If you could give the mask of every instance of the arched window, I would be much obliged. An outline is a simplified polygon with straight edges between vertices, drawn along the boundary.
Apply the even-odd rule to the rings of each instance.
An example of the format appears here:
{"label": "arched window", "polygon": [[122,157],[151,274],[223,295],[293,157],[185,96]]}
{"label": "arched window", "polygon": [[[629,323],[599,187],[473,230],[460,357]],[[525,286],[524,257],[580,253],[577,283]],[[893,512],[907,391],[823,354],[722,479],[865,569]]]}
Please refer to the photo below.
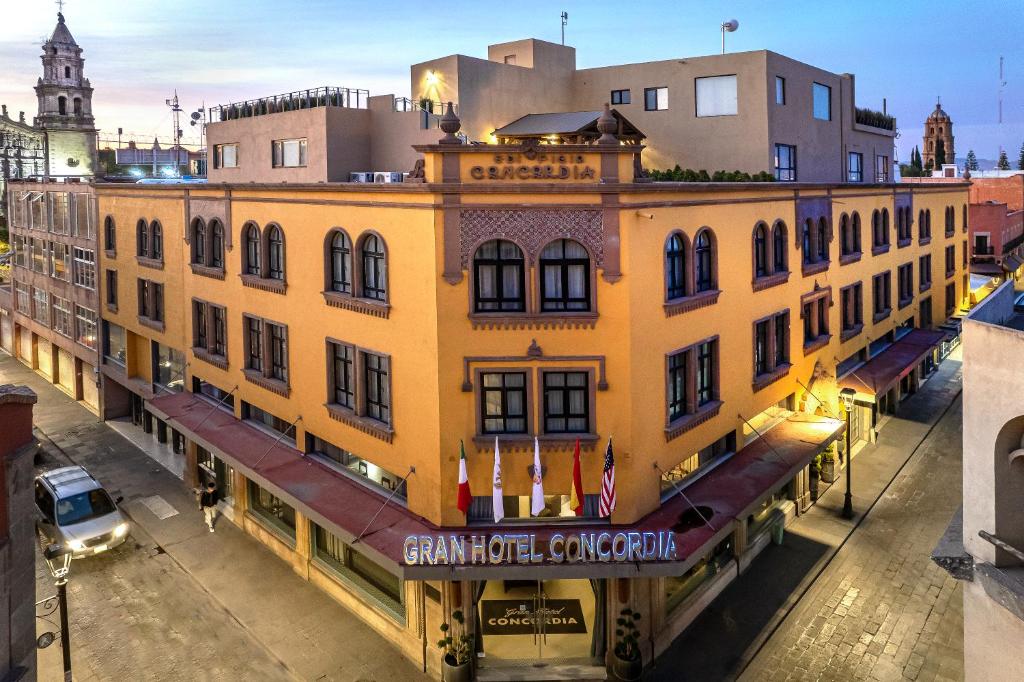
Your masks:
{"label": "arched window", "polygon": [[829,245],[828,224],[825,218],[823,217],[819,219],[817,230],[817,255],[819,261],[829,261]]}
{"label": "arched window", "polygon": [[807,219],[803,226],[801,234],[801,241],[802,257],[803,263],[808,264],[813,263],[814,255],[812,251],[812,238],[813,224],[812,220]]}
{"label": "arched window", "polygon": [[283,233],[280,227],[276,225],[268,227],[267,234],[268,270],[266,276],[271,279],[283,280],[285,263]]}
{"label": "arched window", "polygon": [[882,217],[882,244],[888,245],[890,241],[889,230],[889,212],[887,208],[883,208],[881,213]]}
{"label": "arched window", "polygon": [[147,257],[149,250],[149,235],[147,223],[144,219],[140,219],[137,224],[137,256],[142,257]]}
{"label": "arched window", "polygon": [[931,214],[930,209],[925,209],[925,223],[927,226],[927,235],[930,239],[931,233]]}
{"label": "arched window", "polygon": [[107,216],[104,221],[104,248],[109,251],[114,251],[116,247],[116,229],[115,222],[112,216]]}
{"label": "arched window", "polygon": [[386,257],[383,240],[378,235],[370,234],[363,238],[360,251],[362,272],[361,283],[361,293],[363,297],[382,301],[386,300],[387,295],[386,284]]}
{"label": "arched window", "polygon": [[874,248],[883,245],[883,240],[882,219],[881,212],[876,209],[872,214],[872,242]]}
{"label": "arched window", "polygon": [[853,250],[854,253],[860,253],[862,249],[861,244],[861,230],[862,228],[859,213],[855,212],[852,214],[851,227]]}
{"label": "arched window", "polygon": [[784,222],[778,220],[773,229],[773,246],[772,251],[773,267],[775,273],[788,271],[787,235],[787,229]]}
{"label": "arched window", "polygon": [[225,247],[224,240],[224,228],[219,220],[212,220],[210,226],[211,235],[210,242],[209,264],[213,267],[224,268],[224,251]]}
{"label": "arched window", "polygon": [[928,234],[925,215],[925,211],[923,209],[919,211],[918,221],[919,229],[919,239],[925,239],[929,236]]}
{"label": "arched window", "polygon": [[260,243],[260,234],[259,229],[255,224],[249,223],[243,230],[243,240],[245,245],[243,271],[246,274],[259,276],[261,274],[260,265],[261,252]]}
{"label": "arched window", "polygon": [[66,102],[66,96],[58,96],[58,113],[61,115],[66,115],[67,111]]}
{"label": "arched window", "polygon": [[851,226],[849,217],[845,213],[840,216],[840,256],[846,256],[855,253],[853,247]]}
{"label": "arched window", "polygon": [[715,288],[713,243],[710,230],[704,228],[697,235],[694,241],[694,263],[695,289],[697,293],[710,290]]}
{"label": "arched window", "polygon": [[346,293],[352,293],[352,254],[351,243],[347,235],[342,230],[334,230],[329,242],[329,277],[328,286],[331,291]]}
{"label": "arched window", "polygon": [[162,228],[159,222],[153,221],[151,224],[151,232],[150,257],[156,260],[162,260]]}
{"label": "arched window", "polygon": [[486,312],[505,311],[520,312],[525,309],[524,284],[524,256],[520,248],[514,243],[503,240],[492,240],[484,243],[477,249],[473,259],[474,275],[474,308],[476,312]]}
{"label": "arched window", "polygon": [[74,114],[79,115],[83,114],[82,107],[82,99],[77,97],[73,99],[73,110]]}
{"label": "arched window", "polygon": [[768,265],[768,248],[767,227],[762,223],[760,223],[754,228],[753,245],[754,273],[755,277],[764,277],[769,274]]}
{"label": "arched window", "polygon": [[968,205],[964,204],[962,208],[962,228],[963,232],[968,232]]}
{"label": "arched window", "polygon": [[683,235],[677,232],[671,235],[665,244],[665,266],[666,298],[670,300],[684,297],[686,293],[686,246]]}
{"label": "arched window", "polygon": [[191,238],[192,244],[192,261],[193,263],[202,265],[206,263],[206,225],[200,218],[196,218],[193,222]]}
{"label": "arched window", "polygon": [[589,254],[580,243],[567,239],[559,239],[548,244],[543,250],[540,257],[541,291],[541,310],[545,312],[564,311],[590,311],[590,265]]}

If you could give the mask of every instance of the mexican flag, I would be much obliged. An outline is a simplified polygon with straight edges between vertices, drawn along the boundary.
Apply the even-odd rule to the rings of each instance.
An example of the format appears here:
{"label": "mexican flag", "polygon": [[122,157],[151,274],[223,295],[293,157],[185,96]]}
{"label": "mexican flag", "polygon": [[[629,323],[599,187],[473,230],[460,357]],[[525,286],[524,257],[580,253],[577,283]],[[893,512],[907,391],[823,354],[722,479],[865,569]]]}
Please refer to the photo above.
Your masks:
{"label": "mexican flag", "polygon": [[583,496],[581,476],[580,447],[579,440],[576,439],[573,461],[572,479],[570,499],[570,507],[578,517],[583,515]]}
{"label": "mexican flag", "polygon": [[468,513],[472,499],[468,478],[465,453],[463,443],[460,439],[459,483],[458,486],[458,498],[457,507],[464,514]]}

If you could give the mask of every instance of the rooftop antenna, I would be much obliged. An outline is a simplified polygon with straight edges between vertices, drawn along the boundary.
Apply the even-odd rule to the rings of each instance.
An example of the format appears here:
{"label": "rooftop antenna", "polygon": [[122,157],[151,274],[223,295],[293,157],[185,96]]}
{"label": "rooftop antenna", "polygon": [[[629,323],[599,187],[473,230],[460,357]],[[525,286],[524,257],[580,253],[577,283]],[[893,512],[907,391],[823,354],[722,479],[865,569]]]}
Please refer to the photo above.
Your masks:
{"label": "rooftop antenna", "polygon": [[564,47],[565,43],[565,28],[567,23],[568,17],[567,11],[562,11],[560,16],[561,20],[561,43]]}
{"label": "rooftop antenna", "polygon": [[[1007,83],[1004,79],[1004,58],[1001,54],[999,58],[999,76],[998,99],[998,122],[1000,129],[1000,133],[1002,132],[1003,114],[1003,89]],[[1001,156],[1003,149],[1001,142],[999,145],[999,155]]]}
{"label": "rooftop antenna", "polygon": [[[179,105],[179,101],[177,93],[175,89],[173,98],[165,99],[166,105],[170,107],[173,115],[173,133],[172,138],[174,142],[173,158],[175,161],[175,170],[177,170],[177,163],[180,146],[180,142],[182,133],[179,123],[179,114],[183,111]],[[154,151],[154,167],[156,155]]]}
{"label": "rooftop antenna", "polygon": [[721,53],[725,55],[725,36],[726,32],[735,32],[739,26],[739,22],[735,19],[731,19],[721,24]]}

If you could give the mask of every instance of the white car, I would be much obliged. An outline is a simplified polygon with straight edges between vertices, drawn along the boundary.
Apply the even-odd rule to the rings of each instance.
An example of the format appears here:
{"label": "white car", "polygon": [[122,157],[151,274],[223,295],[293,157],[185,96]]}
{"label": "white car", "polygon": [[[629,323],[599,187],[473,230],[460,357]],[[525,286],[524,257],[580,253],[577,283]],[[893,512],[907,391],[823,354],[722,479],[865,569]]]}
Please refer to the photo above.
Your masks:
{"label": "white car", "polygon": [[42,518],[39,527],[49,542],[63,546],[70,550],[75,558],[98,554],[121,544],[126,540],[131,526],[116,505],[123,499],[113,500],[101,484],[81,466],[67,466],[40,474],[35,480],[35,495],[36,505]]}

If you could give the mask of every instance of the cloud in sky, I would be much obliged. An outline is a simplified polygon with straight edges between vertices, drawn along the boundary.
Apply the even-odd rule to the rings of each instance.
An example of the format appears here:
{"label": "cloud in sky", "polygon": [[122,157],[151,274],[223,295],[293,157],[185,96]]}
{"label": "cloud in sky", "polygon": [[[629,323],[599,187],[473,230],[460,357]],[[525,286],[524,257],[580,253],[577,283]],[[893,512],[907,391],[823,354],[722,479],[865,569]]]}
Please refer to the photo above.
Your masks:
{"label": "cloud in sky", "polygon": [[[863,0],[857,3],[825,3],[809,0],[792,0],[784,4],[734,0],[727,5],[713,1],[636,0],[624,6],[619,0],[523,0],[502,4],[457,0],[442,4],[410,0],[369,3],[329,0],[67,0],[67,24],[84,50],[86,72],[95,88],[94,111],[105,138],[120,126],[144,139],[172,132],[164,100],[177,90],[187,109],[325,85],[367,88],[374,94],[409,95],[409,65],[454,52],[484,57],[489,44],[531,36],[557,42],[560,34],[559,11],[568,10],[567,42],[575,46],[580,67],[658,60],[719,52],[719,23],[735,15],[741,28],[727,38],[730,51],[769,49],[837,73],[856,73],[857,105],[881,108],[883,97],[900,124],[899,156],[906,159],[912,146],[920,143],[920,127],[939,95],[956,123],[957,151],[973,148],[980,156],[994,158],[1000,145],[1016,151],[1024,135],[1024,44],[1018,37],[1024,21],[1024,4],[1018,0],[986,0],[984,13],[973,3],[936,3],[929,0]],[[0,99],[14,113],[23,108],[31,118],[37,106],[32,88],[40,73],[39,46],[55,25],[55,7],[47,0],[0,0],[4,3],[0,45]],[[1004,126],[995,126],[998,56],[1006,57],[1008,85],[1004,94]]]}

